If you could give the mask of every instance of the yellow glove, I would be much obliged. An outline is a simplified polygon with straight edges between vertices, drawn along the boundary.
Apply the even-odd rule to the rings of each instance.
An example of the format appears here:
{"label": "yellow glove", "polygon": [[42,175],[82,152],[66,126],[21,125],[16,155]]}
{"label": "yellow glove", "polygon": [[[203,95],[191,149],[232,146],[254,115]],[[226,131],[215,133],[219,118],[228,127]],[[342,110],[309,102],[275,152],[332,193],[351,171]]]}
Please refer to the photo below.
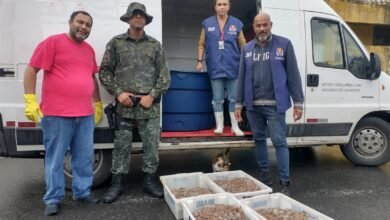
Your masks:
{"label": "yellow glove", "polygon": [[42,119],[43,117],[43,115],[37,102],[36,95],[34,94],[24,94],[25,104],[26,104],[25,111],[25,116],[30,120],[36,122],[34,123],[38,123],[38,114]]}
{"label": "yellow glove", "polygon": [[97,124],[101,121],[103,113],[103,103],[100,101],[94,103],[95,117],[95,124]]}

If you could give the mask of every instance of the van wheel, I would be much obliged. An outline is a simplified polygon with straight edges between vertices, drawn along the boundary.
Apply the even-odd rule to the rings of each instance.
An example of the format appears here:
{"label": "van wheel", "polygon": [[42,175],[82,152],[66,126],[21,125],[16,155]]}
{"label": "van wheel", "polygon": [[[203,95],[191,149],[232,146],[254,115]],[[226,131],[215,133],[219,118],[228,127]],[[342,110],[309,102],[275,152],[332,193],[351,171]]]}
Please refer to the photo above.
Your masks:
{"label": "van wheel", "polygon": [[341,150],[345,157],[355,165],[374,166],[379,166],[384,164],[390,160],[390,124],[382,119],[375,117],[369,117],[361,120],[357,125],[354,131],[348,144],[344,145],[340,145]]}
{"label": "van wheel", "polygon": [[[112,154],[112,150],[103,150],[97,149],[99,150],[94,150],[93,169],[93,181],[92,186],[93,188],[97,187],[101,185],[109,179],[111,174],[110,170],[111,168]],[[69,151],[68,151],[65,156],[64,165],[65,183],[65,187],[68,189],[72,189],[72,181],[73,179],[71,161],[71,155]]]}

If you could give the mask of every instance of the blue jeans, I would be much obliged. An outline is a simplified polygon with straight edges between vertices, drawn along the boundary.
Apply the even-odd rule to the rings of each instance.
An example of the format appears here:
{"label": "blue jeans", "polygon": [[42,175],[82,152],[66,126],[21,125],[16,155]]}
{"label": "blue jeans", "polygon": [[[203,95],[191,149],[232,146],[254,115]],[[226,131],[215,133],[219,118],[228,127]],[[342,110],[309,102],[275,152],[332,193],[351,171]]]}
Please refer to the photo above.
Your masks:
{"label": "blue jeans", "polygon": [[275,148],[276,154],[277,164],[279,172],[279,178],[283,181],[289,181],[289,152],[288,145],[286,139],[286,130],[285,113],[278,113],[276,110],[276,106],[254,106],[254,110],[247,110],[247,116],[252,132],[255,143],[255,150],[257,162],[260,170],[263,171],[269,171],[269,164],[267,142],[266,143],[267,127],[268,127],[272,143]]}
{"label": "blue jeans", "polygon": [[73,197],[78,199],[89,195],[93,177],[93,142],[94,120],[94,115],[83,117],[68,117],[46,116],[42,119],[43,140],[45,147],[45,170],[46,192],[43,199],[45,204],[54,203],[59,203],[64,196],[65,192],[65,183],[63,169],[64,158],[67,151],[69,149],[72,156],[72,169],[73,181],[72,185]]}
{"label": "blue jeans", "polygon": [[229,104],[229,112],[234,112],[235,110],[236,89],[237,87],[237,79],[219,78],[217,79],[212,79],[210,80],[213,94],[213,99],[212,101],[214,112],[223,112],[223,106],[225,95],[225,87],[227,92]]}

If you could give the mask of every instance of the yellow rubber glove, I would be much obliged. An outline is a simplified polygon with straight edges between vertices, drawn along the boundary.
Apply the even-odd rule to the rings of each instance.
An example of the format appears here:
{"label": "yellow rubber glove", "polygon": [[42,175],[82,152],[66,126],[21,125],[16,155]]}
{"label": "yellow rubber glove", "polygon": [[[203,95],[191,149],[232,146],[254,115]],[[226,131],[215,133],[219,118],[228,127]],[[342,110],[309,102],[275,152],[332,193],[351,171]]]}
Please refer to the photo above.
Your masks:
{"label": "yellow rubber glove", "polygon": [[24,94],[25,104],[26,104],[25,111],[25,116],[30,120],[36,122],[34,123],[38,123],[38,114],[42,119],[43,117],[43,115],[37,102],[36,95],[34,94]]}
{"label": "yellow rubber glove", "polygon": [[103,103],[100,101],[94,103],[95,117],[95,124],[97,124],[101,121],[103,113]]}

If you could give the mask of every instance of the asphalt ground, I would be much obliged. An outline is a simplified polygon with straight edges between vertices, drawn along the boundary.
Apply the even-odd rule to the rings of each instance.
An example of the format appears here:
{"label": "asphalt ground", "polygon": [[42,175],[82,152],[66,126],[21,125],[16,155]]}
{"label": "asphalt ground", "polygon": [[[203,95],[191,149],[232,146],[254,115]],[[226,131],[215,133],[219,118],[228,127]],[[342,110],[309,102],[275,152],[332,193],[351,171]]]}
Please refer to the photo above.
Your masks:
{"label": "asphalt ground", "polygon": [[[290,149],[291,161],[291,197],[300,202],[335,219],[352,220],[390,220],[390,162],[380,167],[363,167],[355,166],[345,159],[337,146],[333,147],[319,147],[296,149]],[[133,155],[131,170],[127,177],[128,185],[127,189],[119,200],[111,204],[88,205],[72,200],[72,194],[68,191],[61,205],[61,210],[59,216],[47,217],[43,215],[44,205],[41,200],[45,189],[42,159],[22,159],[0,158],[0,219],[69,219],[73,220],[82,219],[123,219],[146,220],[152,219],[171,220],[175,219],[164,199],[156,199],[142,193],[142,174],[141,169],[142,155]],[[160,153],[160,174],[165,175],[189,172],[212,172],[211,161],[217,154],[223,152],[218,150],[185,150],[187,151],[166,152]],[[231,170],[242,170],[257,178],[256,165],[252,149],[233,149],[230,153]],[[277,180],[274,150],[270,150],[271,167],[274,179]],[[93,191],[98,196],[102,196],[107,189],[107,184]],[[278,192],[278,185],[274,183],[273,191]]]}

